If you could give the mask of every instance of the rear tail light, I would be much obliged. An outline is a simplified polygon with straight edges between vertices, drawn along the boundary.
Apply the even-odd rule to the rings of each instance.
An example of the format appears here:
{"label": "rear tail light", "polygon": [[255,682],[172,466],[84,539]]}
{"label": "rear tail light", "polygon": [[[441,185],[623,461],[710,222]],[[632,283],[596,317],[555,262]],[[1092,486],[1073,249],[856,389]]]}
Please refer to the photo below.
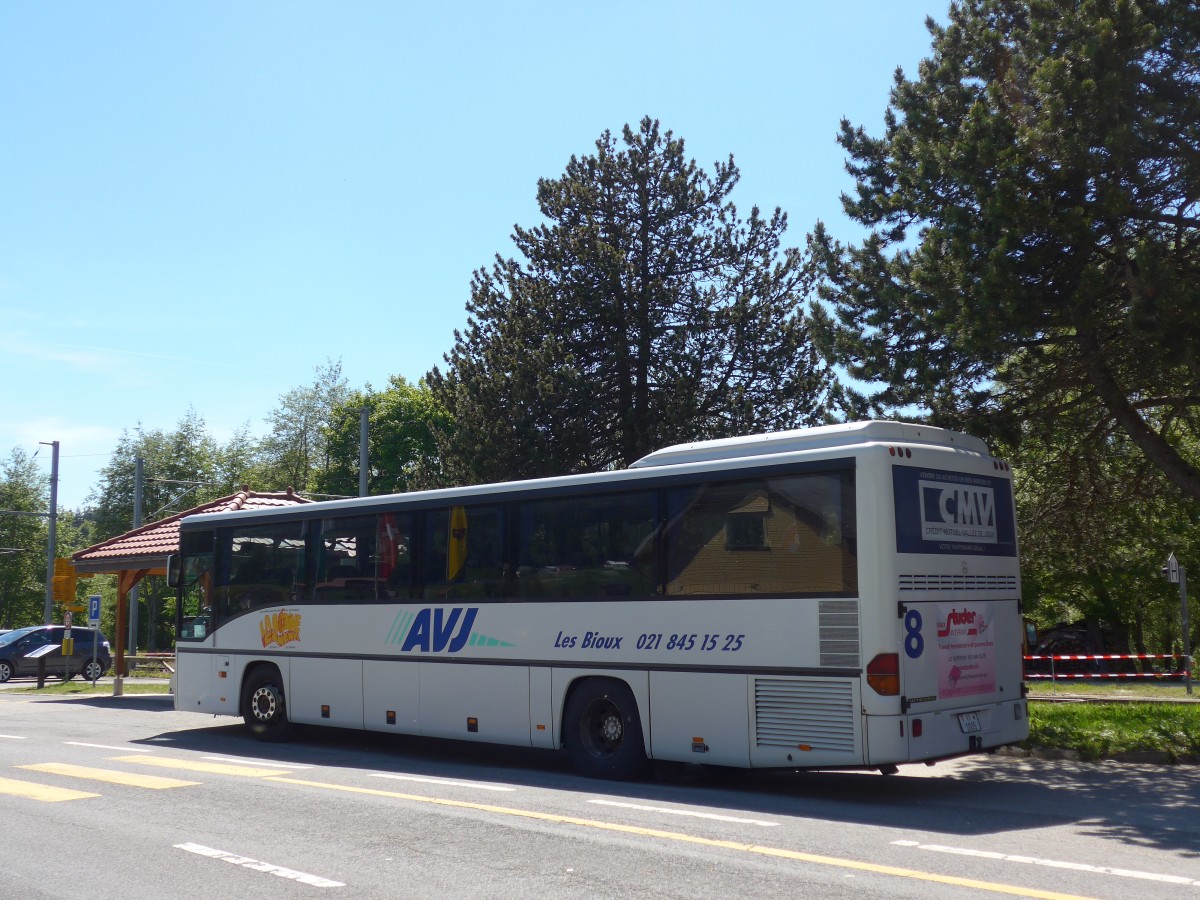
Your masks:
{"label": "rear tail light", "polygon": [[867,683],[878,694],[885,696],[896,696],[900,694],[899,659],[898,653],[883,653],[875,656],[867,666]]}

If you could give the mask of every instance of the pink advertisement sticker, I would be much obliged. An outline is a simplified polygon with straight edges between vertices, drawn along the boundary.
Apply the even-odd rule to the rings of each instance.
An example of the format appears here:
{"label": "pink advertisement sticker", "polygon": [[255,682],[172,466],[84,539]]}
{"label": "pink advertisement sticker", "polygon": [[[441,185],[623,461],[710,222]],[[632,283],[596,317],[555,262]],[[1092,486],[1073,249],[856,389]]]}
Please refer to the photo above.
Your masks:
{"label": "pink advertisement sticker", "polygon": [[991,626],[991,607],[989,603],[938,604],[937,643],[939,675],[938,694],[940,699],[989,694],[995,691],[995,648]]}

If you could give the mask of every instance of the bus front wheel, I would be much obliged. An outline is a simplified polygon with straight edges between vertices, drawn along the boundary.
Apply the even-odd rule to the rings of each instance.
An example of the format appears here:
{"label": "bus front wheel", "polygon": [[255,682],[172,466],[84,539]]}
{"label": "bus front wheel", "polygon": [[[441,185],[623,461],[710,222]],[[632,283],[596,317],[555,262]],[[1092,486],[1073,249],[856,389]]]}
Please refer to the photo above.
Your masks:
{"label": "bus front wheel", "polygon": [[628,780],[643,776],[648,769],[643,737],[636,701],[628,685],[614,679],[590,679],[575,687],[564,710],[564,741],[576,770],[588,777]]}
{"label": "bus front wheel", "polygon": [[291,730],[291,724],[288,720],[282,681],[278,671],[272,667],[257,669],[247,681],[242,704],[244,721],[253,735],[262,741],[280,741],[286,738]]}

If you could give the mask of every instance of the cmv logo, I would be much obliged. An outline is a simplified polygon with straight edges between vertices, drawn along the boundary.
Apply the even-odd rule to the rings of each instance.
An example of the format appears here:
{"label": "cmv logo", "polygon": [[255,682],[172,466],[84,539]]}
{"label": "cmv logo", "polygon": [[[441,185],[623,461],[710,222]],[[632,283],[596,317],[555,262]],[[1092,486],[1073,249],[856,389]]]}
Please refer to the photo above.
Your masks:
{"label": "cmv logo", "polygon": [[454,607],[449,609],[439,608],[424,608],[416,613],[402,642],[402,651],[420,650],[424,652],[442,652],[455,653],[463,649],[470,637],[472,627],[479,609]]}
{"label": "cmv logo", "polygon": [[923,535],[924,540],[967,540],[996,544],[998,536],[996,518],[995,494],[992,488],[921,480],[919,484]]}

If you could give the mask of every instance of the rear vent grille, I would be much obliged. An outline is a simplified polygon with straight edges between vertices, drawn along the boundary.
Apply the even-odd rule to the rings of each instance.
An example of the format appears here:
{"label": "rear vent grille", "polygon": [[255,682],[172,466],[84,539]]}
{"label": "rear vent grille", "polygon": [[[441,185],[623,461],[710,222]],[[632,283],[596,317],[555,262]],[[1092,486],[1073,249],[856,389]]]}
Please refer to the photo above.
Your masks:
{"label": "rear vent grille", "polygon": [[899,579],[899,591],[958,591],[965,590],[988,591],[1016,591],[1017,579],[1015,575],[977,575],[921,574],[900,574]]}
{"label": "rear vent grille", "polygon": [[823,667],[860,668],[859,635],[859,606],[857,600],[821,600],[819,604],[819,664]]}
{"label": "rear vent grille", "polygon": [[851,752],[855,749],[855,713],[852,682],[819,679],[807,680],[764,678],[756,678],[754,683],[755,701],[755,732],[757,747],[796,747],[804,744],[815,750]]}

